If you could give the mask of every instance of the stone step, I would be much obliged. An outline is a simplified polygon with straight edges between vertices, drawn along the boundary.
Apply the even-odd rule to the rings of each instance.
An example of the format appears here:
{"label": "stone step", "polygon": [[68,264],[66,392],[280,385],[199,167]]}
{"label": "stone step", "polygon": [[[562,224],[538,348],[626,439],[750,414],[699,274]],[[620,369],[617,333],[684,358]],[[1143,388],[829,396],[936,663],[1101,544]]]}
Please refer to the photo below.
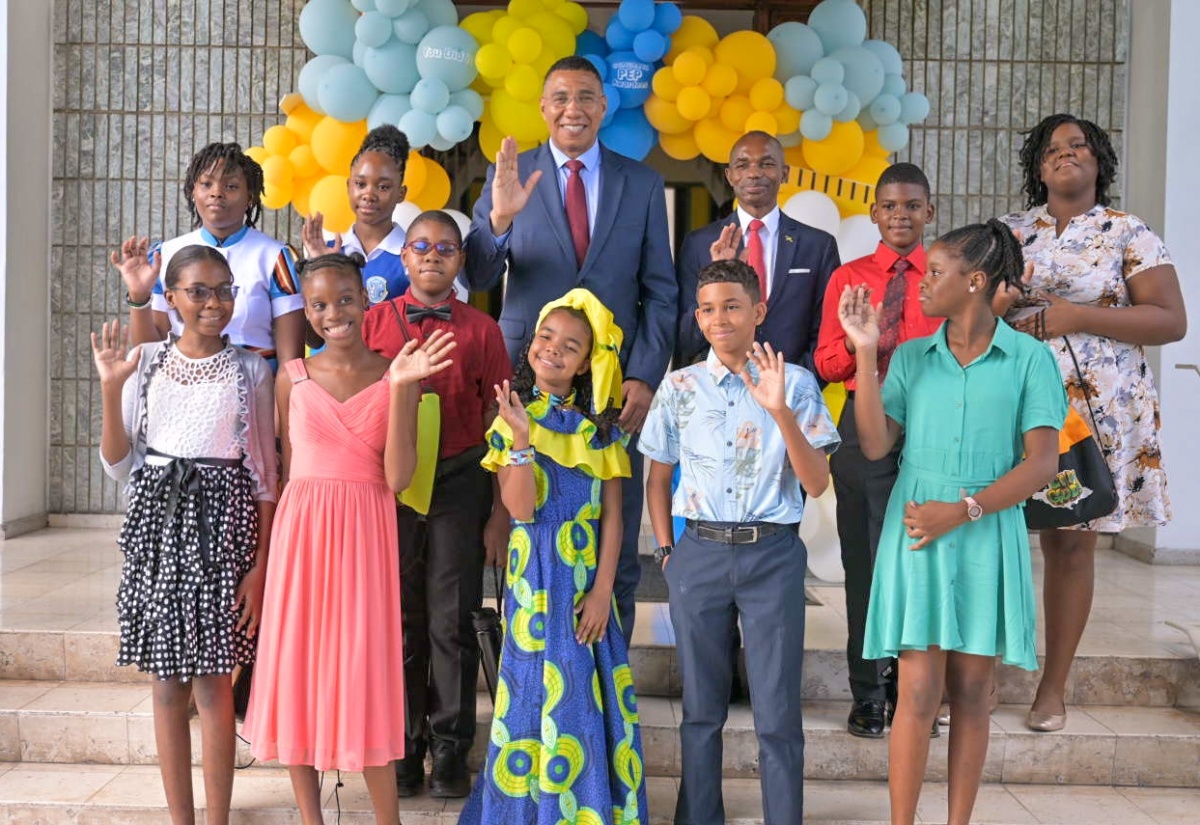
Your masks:
{"label": "stone step", "polygon": [[[1082,654],[1077,657],[1066,688],[1070,705],[1115,705],[1145,707],[1200,707],[1200,658],[1168,654],[1165,650],[1137,655],[1105,654]],[[0,680],[29,680],[144,683],[150,678],[131,667],[115,666],[118,639],[115,631],[53,630],[0,630]],[[635,643],[629,654],[639,696],[679,697],[680,681],[674,645]],[[803,698],[809,700],[850,700],[843,649],[825,646],[810,648],[805,654]],[[1039,675],[1001,665],[997,670],[1000,696],[1002,703],[1030,704]],[[481,677],[478,689],[485,690]]]}
{"label": "stone step", "polygon": [[[993,715],[991,744],[984,772],[985,782],[1200,787],[1200,713],[1180,709],[1097,706],[1073,708],[1065,731],[1052,734],[1031,733],[1023,725],[1024,706],[1003,706]],[[156,760],[151,696],[144,686],[108,683],[69,683],[0,681],[0,760],[40,763],[154,764]],[[884,780],[887,775],[887,740],[863,740],[845,732],[846,702],[814,701],[805,703],[806,777],[821,780]],[[647,776],[673,777],[680,774],[678,730],[681,710],[678,700],[644,696],[639,703]],[[731,778],[755,778],[758,770],[758,753],[751,708],[741,704],[731,709],[724,736],[724,775]],[[472,753],[472,767],[478,769],[489,733],[490,708],[486,696],[480,696],[477,744]],[[933,741],[928,775],[931,780],[944,782],[948,735]],[[193,720],[193,755],[198,764],[200,747],[199,720]],[[239,745],[239,762],[249,762],[248,747]]]}

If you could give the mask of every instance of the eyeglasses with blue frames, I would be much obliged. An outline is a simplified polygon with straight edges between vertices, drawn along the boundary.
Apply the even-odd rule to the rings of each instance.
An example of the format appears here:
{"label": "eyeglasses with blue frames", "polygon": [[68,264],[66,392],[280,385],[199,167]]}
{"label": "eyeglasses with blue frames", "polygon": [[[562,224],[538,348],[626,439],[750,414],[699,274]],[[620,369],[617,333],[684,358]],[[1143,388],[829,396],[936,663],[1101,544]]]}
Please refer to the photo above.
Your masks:
{"label": "eyeglasses with blue frames", "polygon": [[232,284],[222,284],[214,288],[204,285],[195,285],[187,287],[171,287],[170,290],[185,292],[189,300],[195,303],[201,304],[205,303],[215,294],[218,300],[222,302],[230,302],[235,299],[239,291],[239,286]]}
{"label": "eyeglasses with blue frames", "polygon": [[406,248],[413,250],[416,254],[423,255],[427,254],[430,250],[434,250],[440,257],[450,257],[456,255],[462,249],[462,245],[458,243],[447,241],[441,241],[434,243],[424,240],[415,240],[406,244]]}

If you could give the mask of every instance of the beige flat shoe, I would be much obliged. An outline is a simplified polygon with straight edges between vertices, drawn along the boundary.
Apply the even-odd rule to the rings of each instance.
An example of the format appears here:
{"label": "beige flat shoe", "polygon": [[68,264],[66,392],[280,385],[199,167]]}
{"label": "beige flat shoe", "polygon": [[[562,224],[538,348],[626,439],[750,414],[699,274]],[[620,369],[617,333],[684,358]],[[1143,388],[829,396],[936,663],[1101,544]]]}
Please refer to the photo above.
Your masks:
{"label": "beige flat shoe", "polygon": [[[937,724],[941,726],[946,727],[950,725],[951,713],[948,705],[943,705],[939,714],[936,718]],[[990,694],[990,703],[989,712],[993,714],[999,705],[998,689],[994,685]]]}
{"label": "beige flat shoe", "polygon": [[1065,712],[1062,715],[1041,713],[1031,710],[1027,713],[1026,724],[1029,729],[1036,732],[1055,732],[1060,731],[1065,727],[1067,716]]}

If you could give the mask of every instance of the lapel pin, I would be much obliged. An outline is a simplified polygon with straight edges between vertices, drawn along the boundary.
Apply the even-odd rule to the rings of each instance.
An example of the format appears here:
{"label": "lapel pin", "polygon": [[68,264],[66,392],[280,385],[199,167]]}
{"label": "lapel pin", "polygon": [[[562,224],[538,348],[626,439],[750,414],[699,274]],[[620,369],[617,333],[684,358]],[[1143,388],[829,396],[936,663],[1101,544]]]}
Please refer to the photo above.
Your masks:
{"label": "lapel pin", "polygon": [[788,243],[794,243],[794,241],[793,237],[789,235],[785,235],[785,241]]}

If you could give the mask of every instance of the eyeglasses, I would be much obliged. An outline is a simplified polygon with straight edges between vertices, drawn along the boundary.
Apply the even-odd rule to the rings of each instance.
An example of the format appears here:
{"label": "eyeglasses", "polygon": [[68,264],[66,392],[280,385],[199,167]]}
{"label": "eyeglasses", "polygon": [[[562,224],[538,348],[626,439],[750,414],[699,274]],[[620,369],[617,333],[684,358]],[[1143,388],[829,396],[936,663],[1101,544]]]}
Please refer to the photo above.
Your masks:
{"label": "eyeglasses", "polygon": [[424,240],[415,240],[406,244],[406,248],[413,250],[416,254],[423,255],[427,254],[430,250],[434,250],[441,257],[450,257],[459,253],[462,248],[461,244],[447,241],[441,241],[434,243]]}
{"label": "eyeglasses", "polygon": [[215,294],[218,300],[222,302],[230,302],[235,299],[239,291],[239,286],[232,284],[222,284],[214,288],[204,285],[195,285],[187,287],[173,287],[168,289],[175,291],[184,291],[191,302],[200,304],[205,303]]}
{"label": "eyeglasses", "polygon": [[1068,150],[1074,153],[1078,153],[1085,150],[1090,150],[1090,146],[1086,141],[1078,140],[1070,143],[1066,146],[1049,145],[1042,151],[1042,160],[1047,161],[1053,159],[1063,152]]}
{"label": "eyeglasses", "polygon": [[545,99],[554,110],[566,109],[574,101],[580,109],[591,109],[597,106],[602,97],[592,92],[581,92],[573,96],[561,91],[551,95]]}

